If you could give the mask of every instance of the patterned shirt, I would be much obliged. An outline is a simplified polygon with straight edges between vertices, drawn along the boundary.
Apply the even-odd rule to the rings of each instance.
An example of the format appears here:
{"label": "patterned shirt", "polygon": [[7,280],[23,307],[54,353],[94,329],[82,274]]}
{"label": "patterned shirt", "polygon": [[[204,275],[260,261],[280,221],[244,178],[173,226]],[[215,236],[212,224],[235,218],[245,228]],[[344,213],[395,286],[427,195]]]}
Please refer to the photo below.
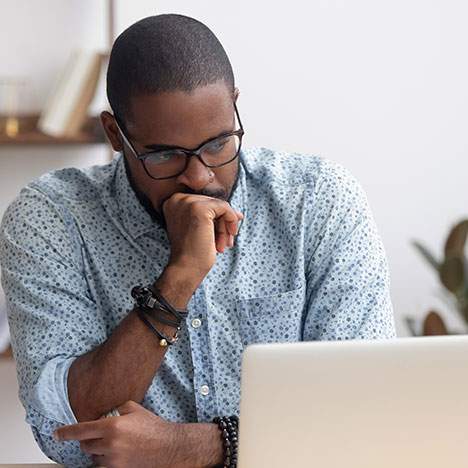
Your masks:
{"label": "patterned shirt", "polygon": [[[339,165],[321,158],[254,148],[241,152],[238,183],[232,194],[231,205],[245,215],[235,247],[217,255],[217,261],[189,302],[189,314],[183,326],[180,341],[169,349],[142,402],[143,406],[164,418],[177,422],[209,422],[216,416],[239,414],[241,356],[245,347],[252,343],[388,338],[395,336],[387,263],[384,251],[363,190],[353,177]],[[0,259],[2,267],[2,283],[7,297],[9,322],[17,367],[21,401],[37,441],[47,455],[58,462],[73,466],[88,466],[92,461],[80,451],[78,442],[56,442],[50,434],[59,426],[76,422],[67,394],[67,374],[73,359],[101,345],[133,307],[130,291],[135,284],[152,284],[168,262],[170,247],[166,231],[155,222],[139,202],[129,183],[120,153],[111,163],[82,170],[72,168],[51,172],[30,183],[10,206],[4,216],[0,232]]]}

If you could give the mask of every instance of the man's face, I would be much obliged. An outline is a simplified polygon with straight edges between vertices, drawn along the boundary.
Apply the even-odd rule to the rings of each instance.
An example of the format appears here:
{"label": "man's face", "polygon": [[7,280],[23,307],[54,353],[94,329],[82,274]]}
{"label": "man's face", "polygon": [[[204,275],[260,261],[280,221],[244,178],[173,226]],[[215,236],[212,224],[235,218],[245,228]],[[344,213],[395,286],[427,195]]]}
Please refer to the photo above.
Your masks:
{"label": "man's face", "polygon": [[[237,129],[233,103],[237,96],[237,89],[234,96],[224,81],[197,88],[189,93],[178,91],[133,97],[130,115],[126,120],[126,135],[139,155],[151,150],[150,145],[173,146],[190,149],[194,149],[207,140]],[[220,168],[206,168],[197,157],[191,156],[186,170],[177,177],[164,180],[155,180],[148,176],[141,163],[134,155],[127,145],[123,147],[130,179],[141,200],[149,201],[157,213],[162,217],[162,204],[176,192],[199,194],[228,200],[237,178],[238,168],[238,159]],[[122,139],[118,138],[118,149],[114,144],[115,132],[107,116],[102,115],[104,127],[116,150],[122,150]]]}

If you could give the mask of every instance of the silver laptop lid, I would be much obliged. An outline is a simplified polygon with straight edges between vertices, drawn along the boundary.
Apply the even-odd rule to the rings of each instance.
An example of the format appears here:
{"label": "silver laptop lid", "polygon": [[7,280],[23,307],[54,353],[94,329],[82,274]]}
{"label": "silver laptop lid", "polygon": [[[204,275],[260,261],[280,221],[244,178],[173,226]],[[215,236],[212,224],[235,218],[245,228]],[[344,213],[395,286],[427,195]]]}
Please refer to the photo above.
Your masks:
{"label": "silver laptop lid", "polygon": [[310,342],[304,343],[256,345],[247,348],[243,357],[240,414],[239,468],[281,467],[358,468],[464,468],[468,467],[468,336],[452,337],[410,338],[376,341]]}

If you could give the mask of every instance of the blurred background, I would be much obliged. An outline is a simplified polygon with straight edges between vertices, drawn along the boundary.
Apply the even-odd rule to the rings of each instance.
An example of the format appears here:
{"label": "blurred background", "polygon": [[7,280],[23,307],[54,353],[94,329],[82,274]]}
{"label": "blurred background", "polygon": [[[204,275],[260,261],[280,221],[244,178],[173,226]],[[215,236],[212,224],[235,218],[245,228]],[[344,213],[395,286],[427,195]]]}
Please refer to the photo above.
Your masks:
{"label": "blurred background", "polygon": [[[430,310],[436,310],[445,327],[454,333],[466,333],[459,279],[451,270],[448,280],[433,269],[411,243],[414,238],[422,242],[442,265],[445,242],[450,229],[468,216],[468,30],[466,26],[468,3],[463,0],[317,0],[280,2],[240,0],[234,4],[209,0],[194,2],[187,0],[113,0],[0,0],[0,217],[22,186],[37,176],[55,168],[106,163],[113,156],[95,117],[107,107],[104,76],[107,54],[113,39],[126,27],[145,16],[168,12],[191,15],[208,25],[219,38],[230,56],[241,93],[238,104],[246,132],[246,144],[320,155],[343,164],[359,179],[366,191],[388,254],[392,281],[392,295],[399,337],[423,333],[423,322]],[[34,444],[17,399],[13,359],[4,357],[0,363],[0,462],[29,462],[45,460]],[[8,330],[5,318],[4,303],[0,290],[0,351],[8,353]],[[457,239],[465,239],[467,224],[458,225]],[[77,98],[71,103],[68,92]],[[468,281],[462,280],[466,294]]]}

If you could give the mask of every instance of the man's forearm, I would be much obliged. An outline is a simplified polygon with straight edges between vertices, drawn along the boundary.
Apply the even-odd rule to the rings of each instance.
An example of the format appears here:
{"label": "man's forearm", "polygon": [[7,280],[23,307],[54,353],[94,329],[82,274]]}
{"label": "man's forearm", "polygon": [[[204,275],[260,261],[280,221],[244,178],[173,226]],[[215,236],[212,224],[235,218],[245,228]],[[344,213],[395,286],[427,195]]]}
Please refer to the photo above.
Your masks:
{"label": "man's forearm", "polygon": [[159,346],[156,338],[137,316],[136,312],[132,311],[114,331],[107,341],[91,352],[76,359],[70,368],[68,378],[68,393],[70,404],[78,421],[84,421],[97,419],[103,414],[129,400],[141,402],[164,357],[165,348]]}
{"label": "man's forearm", "polygon": [[[68,378],[68,393],[70,404],[78,421],[84,421],[97,419],[103,414],[129,400],[141,402],[154,376],[157,372],[163,360],[167,348],[159,346],[158,339],[139,318],[136,312],[132,311],[117,327],[107,341],[92,351],[76,359],[70,368]],[[193,285],[189,285],[186,280],[177,280],[178,272],[168,268],[156,283],[167,300],[177,308],[185,307],[193,292]],[[174,334],[174,329],[166,325],[158,324],[158,329],[169,335]]]}

